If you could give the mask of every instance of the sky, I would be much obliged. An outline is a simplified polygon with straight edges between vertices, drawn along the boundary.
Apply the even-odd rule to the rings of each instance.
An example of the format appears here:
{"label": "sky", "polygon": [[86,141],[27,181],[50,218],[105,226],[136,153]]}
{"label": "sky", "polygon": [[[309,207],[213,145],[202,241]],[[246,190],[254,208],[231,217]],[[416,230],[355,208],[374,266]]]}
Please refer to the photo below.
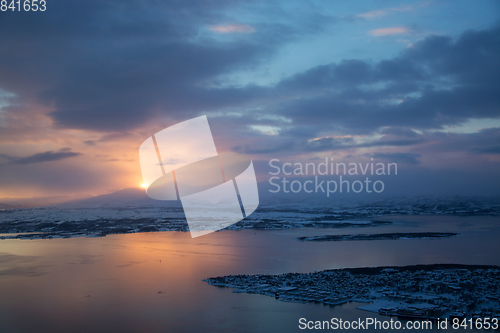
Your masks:
{"label": "sky", "polygon": [[376,161],[398,163],[399,177],[391,180],[393,193],[412,194],[430,193],[488,195],[500,195],[500,5],[497,1],[288,1],[131,1],[65,1],[51,0],[45,12],[0,12],[0,198],[17,198],[103,194],[143,184],[137,150],[145,139],[164,128],[200,115],[207,115],[219,152],[238,152],[252,157],[260,182],[269,180],[269,159],[296,162],[318,161],[327,158],[346,163]]}

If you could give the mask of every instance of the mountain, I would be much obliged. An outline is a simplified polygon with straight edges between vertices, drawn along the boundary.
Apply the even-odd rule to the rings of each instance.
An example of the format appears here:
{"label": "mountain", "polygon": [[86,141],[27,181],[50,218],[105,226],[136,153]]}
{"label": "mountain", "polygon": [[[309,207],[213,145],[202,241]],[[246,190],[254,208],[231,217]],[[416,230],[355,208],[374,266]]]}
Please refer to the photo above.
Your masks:
{"label": "mountain", "polygon": [[165,201],[155,200],[148,197],[144,189],[132,188],[127,188],[112,193],[96,196],[82,200],[58,205],[59,208],[102,208],[106,207],[111,208],[140,207],[165,207],[180,206],[180,201]]}

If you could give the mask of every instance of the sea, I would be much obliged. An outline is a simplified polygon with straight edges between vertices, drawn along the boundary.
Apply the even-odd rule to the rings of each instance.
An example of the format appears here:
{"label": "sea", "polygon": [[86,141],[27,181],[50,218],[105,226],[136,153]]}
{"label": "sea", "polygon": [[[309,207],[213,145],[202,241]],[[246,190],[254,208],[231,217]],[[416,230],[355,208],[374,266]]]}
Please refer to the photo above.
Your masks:
{"label": "sea", "polygon": [[[382,321],[391,318],[356,308],[362,303],[351,302],[335,306],[283,302],[274,298],[256,294],[233,293],[232,289],[212,286],[203,280],[210,277],[240,274],[277,274],[293,272],[313,272],[327,269],[445,263],[500,265],[500,216],[447,216],[414,215],[410,216],[386,216],[374,218],[394,223],[372,227],[336,229],[324,228],[301,228],[282,230],[225,230],[192,239],[190,233],[172,231],[108,235],[104,237],[83,237],[56,239],[0,239],[0,332],[10,333],[25,332],[239,332],[302,332],[298,321],[303,318],[308,321],[328,321],[334,318],[351,321],[372,318]],[[454,237],[438,239],[415,239],[320,242],[300,242],[297,237],[322,235],[388,233],[394,232],[451,232],[460,234]],[[444,331],[435,327],[427,332]]]}

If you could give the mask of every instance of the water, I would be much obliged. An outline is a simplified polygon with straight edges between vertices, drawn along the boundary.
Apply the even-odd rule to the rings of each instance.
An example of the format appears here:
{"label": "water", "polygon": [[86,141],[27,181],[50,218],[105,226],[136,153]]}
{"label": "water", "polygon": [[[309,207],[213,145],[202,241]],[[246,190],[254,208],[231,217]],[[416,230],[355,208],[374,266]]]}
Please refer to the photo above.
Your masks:
{"label": "water", "polygon": [[[299,318],[304,317],[310,320],[329,320],[334,317],[350,320],[369,317],[385,320],[390,318],[355,309],[360,304],[352,303],[332,307],[315,304],[298,304],[281,302],[267,296],[232,293],[232,289],[213,287],[202,281],[204,278],[232,274],[276,274],[290,272],[309,272],[332,268],[443,263],[482,264],[500,265],[500,217],[397,216],[380,218],[396,222],[392,225],[375,227],[342,229],[300,229],[273,231],[242,230],[217,232],[203,237],[191,239],[189,233],[167,232],[115,235],[100,238],[82,238],[39,240],[1,240],[0,245],[0,332],[253,332],[298,331]],[[420,232],[424,231],[461,233],[458,237],[439,239],[331,242],[298,242],[295,237],[311,235],[401,232]]]}

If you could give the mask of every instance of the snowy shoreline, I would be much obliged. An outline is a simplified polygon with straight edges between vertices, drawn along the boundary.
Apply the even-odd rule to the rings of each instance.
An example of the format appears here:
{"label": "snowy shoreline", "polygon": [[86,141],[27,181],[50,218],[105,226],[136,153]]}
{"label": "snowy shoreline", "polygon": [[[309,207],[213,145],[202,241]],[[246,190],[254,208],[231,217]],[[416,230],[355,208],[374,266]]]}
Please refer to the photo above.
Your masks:
{"label": "snowy shoreline", "polygon": [[210,278],[203,280],[212,286],[234,288],[235,293],[259,294],[274,297],[279,301],[302,303],[317,303],[334,306],[348,302],[365,302],[369,304],[359,306],[358,309],[375,312],[386,315],[407,316],[424,319],[448,317],[452,313],[460,313],[469,317],[476,315],[493,317],[500,315],[500,295],[494,292],[500,290],[500,266],[484,265],[434,264],[432,265],[392,266],[336,269],[310,273],[290,273],[275,275],[234,275]]}

